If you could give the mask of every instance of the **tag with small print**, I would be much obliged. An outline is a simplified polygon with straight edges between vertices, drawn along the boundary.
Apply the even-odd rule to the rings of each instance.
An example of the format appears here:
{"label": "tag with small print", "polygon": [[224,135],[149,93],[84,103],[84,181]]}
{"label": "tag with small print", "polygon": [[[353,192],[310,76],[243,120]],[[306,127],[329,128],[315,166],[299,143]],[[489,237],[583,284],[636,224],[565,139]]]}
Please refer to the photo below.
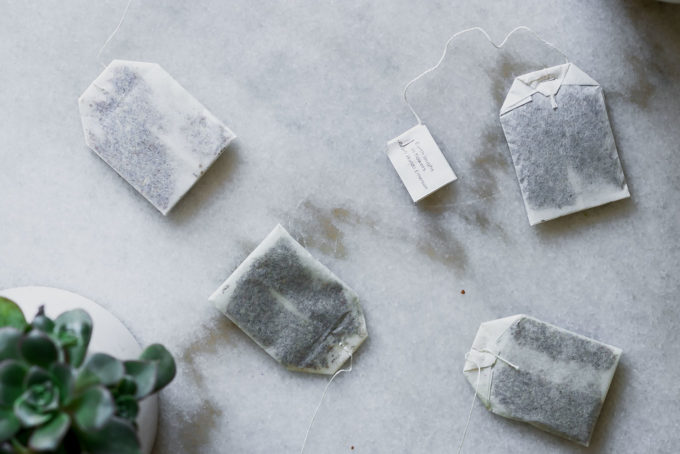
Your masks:
{"label": "tag with small print", "polygon": [[417,202],[449,183],[458,179],[453,171],[425,125],[420,124],[388,142],[387,154],[414,202]]}

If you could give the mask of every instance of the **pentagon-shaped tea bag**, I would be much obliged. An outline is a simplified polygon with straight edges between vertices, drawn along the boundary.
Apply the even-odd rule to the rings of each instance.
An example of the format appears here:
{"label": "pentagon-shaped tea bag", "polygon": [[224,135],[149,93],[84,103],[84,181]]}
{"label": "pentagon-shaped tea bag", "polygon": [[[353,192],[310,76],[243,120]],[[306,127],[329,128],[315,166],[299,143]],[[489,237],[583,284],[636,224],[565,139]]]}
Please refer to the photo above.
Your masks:
{"label": "pentagon-shaped tea bag", "polygon": [[282,226],[278,225],[217,290],[208,299],[271,356],[290,370],[324,374],[334,374],[367,337],[366,323],[356,293],[330,271],[289,235]]}
{"label": "pentagon-shaped tea bag", "polygon": [[625,198],[630,197],[617,151],[606,109],[603,93],[600,85],[571,62],[522,75],[516,78],[500,111],[500,119],[511,153],[529,221],[533,225],[565,215]]}
{"label": "pentagon-shaped tea bag", "polygon": [[212,164],[235,137],[234,133],[209,111],[162,68],[157,64],[141,62],[113,60],[79,98],[79,108],[87,145],[161,212],[165,216]]}
{"label": "pentagon-shaped tea bag", "polygon": [[529,423],[538,428],[587,446],[590,439],[622,352],[620,349],[568,331],[525,315],[517,315],[481,323],[470,352],[466,356],[464,374],[488,410],[501,416]]}

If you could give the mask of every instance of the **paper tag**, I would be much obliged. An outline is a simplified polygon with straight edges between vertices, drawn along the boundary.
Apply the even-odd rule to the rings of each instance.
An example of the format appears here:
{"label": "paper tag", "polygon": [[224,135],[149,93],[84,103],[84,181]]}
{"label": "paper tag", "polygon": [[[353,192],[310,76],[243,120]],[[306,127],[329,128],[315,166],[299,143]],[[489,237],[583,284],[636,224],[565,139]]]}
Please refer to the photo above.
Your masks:
{"label": "paper tag", "polygon": [[387,154],[414,202],[417,202],[449,183],[458,179],[453,171],[425,125],[420,124],[388,142]]}

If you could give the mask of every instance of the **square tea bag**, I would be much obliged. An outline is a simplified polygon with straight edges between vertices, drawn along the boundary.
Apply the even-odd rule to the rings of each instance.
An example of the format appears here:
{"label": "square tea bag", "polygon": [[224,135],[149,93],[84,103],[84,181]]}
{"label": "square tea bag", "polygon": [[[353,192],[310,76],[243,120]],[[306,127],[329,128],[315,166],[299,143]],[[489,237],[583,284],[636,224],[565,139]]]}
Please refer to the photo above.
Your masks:
{"label": "square tea bag", "polygon": [[85,91],[78,100],[86,144],[165,216],[212,164],[235,137],[231,131],[161,67],[157,64],[141,62],[114,60]]}
{"label": "square tea bag", "polygon": [[288,369],[321,374],[334,374],[367,337],[366,323],[356,293],[318,261],[288,234],[282,226],[278,225],[213,294],[209,300],[270,355]]}
{"label": "square tea bag", "polygon": [[557,327],[525,315],[517,315],[481,324],[465,363],[464,374],[474,388],[479,383],[477,394],[488,410],[501,416],[526,422],[538,428],[587,446],[590,439],[622,352],[619,348],[613,347]]}
{"label": "square tea bag", "polygon": [[607,113],[601,86],[571,62],[520,76],[516,78],[500,111],[500,119],[511,153],[529,221],[532,225],[630,196],[619,159]]}

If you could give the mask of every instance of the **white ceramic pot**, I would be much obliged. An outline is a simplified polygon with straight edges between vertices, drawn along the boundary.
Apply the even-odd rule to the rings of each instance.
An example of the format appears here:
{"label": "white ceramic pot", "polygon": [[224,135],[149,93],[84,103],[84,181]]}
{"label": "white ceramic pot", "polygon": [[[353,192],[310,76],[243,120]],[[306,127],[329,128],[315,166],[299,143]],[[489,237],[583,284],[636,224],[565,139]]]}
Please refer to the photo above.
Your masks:
{"label": "white ceramic pot", "polygon": [[[47,287],[36,287],[32,286],[1,290],[0,295],[12,300],[20,306],[28,322],[32,320],[41,305],[45,305],[45,312],[50,318],[54,318],[64,311],[79,308],[86,310],[93,320],[93,331],[88,352],[99,352],[106,353],[123,360],[138,358],[142,349],[130,332],[119,319],[101,306],[88,299],[74,293],[59,289]],[[158,417],[158,402],[156,394],[141,401],[137,421],[139,429],[138,433],[144,454],[149,454],[152,449],[156,434]]]}

